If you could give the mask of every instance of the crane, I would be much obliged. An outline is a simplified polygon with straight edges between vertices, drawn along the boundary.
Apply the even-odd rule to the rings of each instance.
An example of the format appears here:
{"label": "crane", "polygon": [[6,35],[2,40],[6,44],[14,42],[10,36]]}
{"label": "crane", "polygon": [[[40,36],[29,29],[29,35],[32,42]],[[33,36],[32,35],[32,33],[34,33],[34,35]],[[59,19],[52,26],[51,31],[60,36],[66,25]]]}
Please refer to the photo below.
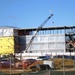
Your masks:
{"label": "crane", "polygon": [[40,26],[36,29],[36,31],[30,40],[27,46],[26,47],[25,53],[26,51],[27,53],[27,51],[34,39],[39,30],[42,29],[42,28],[48,21],[53,15],[52,13]]}

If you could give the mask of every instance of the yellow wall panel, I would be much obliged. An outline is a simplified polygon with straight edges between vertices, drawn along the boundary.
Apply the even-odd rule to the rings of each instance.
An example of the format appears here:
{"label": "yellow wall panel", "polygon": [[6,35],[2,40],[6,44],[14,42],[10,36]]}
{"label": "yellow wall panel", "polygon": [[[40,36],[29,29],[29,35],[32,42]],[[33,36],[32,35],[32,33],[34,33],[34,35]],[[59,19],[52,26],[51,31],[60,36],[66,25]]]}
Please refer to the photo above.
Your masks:
{"label": "yellow wall panel", "polygon": [[9,54],[14,53],[14,37],[0,37],[0,54]]}

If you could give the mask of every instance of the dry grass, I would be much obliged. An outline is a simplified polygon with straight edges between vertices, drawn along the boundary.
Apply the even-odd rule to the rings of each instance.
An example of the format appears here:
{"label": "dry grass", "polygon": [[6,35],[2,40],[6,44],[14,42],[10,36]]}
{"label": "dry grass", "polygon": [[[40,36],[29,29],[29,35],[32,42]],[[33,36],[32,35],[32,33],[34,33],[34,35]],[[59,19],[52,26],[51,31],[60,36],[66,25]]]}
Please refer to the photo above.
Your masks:
{"label": "dry grass", "polygon": [[74,67],[74,60],[70,59],[64,59],[64,60],[61,58],[55,58],[53,59],[54,63],[54,67],[58,69],[58,68],[62,68],[63,67],[63,63],[64,63],[64,67],[69,68],[70,67]]}
{"label": "dry grass", "polygon": [[4,69],[4,68],[0,70],[2,72],[6,74],[10,74],[10,73],[14,75],[15,73],[15,75],[20,74],[24,72],[31,72],[33,70],[29,69],[28,70],[24,69],[20,69],[12,68],[10,71],[10,68]]}

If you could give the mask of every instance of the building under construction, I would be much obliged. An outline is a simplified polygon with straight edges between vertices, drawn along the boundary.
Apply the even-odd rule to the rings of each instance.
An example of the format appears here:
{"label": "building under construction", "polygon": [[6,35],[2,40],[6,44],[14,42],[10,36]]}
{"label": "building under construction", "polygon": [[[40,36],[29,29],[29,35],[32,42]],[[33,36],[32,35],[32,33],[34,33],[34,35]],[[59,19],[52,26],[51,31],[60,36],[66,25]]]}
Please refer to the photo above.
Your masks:
{"label": "building under construction", "polygon": [[[31,40],[37,29],[38,28],[31,28],[27,29],[23,28],[17,28],[6,26],[8,27],[0,27],[0,54],[7,54],[22,53],[26,53],[24,52],[29,53],[49,53],[58,52],[56,53],[61,52],[59,53],[66,52],[74,52],[75,50],[75,26],[70,26],[54,27],[47,27],[39,29],[39,30],[31,43],[30,42],[30,40]],[[28,49],[25,48],[29,45]],[[30,45],[28,44],[30,43]]]}

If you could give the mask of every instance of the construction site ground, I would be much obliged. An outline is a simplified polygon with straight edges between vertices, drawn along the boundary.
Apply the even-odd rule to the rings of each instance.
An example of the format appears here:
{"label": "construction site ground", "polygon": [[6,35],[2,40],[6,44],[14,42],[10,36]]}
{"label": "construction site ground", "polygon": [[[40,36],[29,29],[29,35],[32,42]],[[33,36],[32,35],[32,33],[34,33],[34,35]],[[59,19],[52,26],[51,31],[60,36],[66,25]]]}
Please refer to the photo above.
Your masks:
{"label": "construction site ground", "polygon": [[[62,70],[67,71],[75,71],[75,61],[71,59],[64,59],[63,61],[63,58],[52,58],[54,59],[50,59],[54,61],[54,69],[52,70],[59,71],[64,71]],[[25,72],[31,72],[33,70],[29,69],[32,65],[33,66],[37,64],[35,63],[33,63],[33,64],[29,66],[30,67],[26,69],[20,68],[22,69],[13,68],[9,69],[11,68],[5,68],[7,69],[1,68],[0,71],[7,74],[9,74],[11,72],[13,74],[19,74]],[[38,63],[39,64],[43,64],[43,60],[39,60]]]}

